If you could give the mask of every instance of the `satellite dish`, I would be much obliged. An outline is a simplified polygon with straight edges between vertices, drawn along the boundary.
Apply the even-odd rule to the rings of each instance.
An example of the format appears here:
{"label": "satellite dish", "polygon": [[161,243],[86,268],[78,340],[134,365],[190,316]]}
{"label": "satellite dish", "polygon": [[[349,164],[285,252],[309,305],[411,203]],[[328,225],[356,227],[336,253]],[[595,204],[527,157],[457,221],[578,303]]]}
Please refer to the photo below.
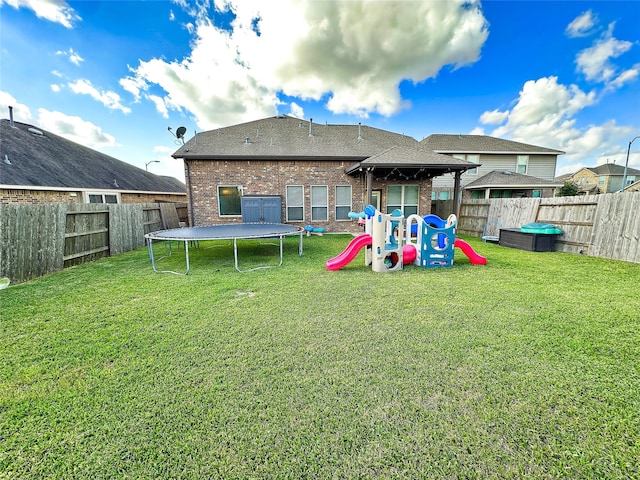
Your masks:
{"label": "satellite dish", "polygon": [[182,126],[176,130],[176,135],[178,139],[183,138],[187,130],[186,127]]}

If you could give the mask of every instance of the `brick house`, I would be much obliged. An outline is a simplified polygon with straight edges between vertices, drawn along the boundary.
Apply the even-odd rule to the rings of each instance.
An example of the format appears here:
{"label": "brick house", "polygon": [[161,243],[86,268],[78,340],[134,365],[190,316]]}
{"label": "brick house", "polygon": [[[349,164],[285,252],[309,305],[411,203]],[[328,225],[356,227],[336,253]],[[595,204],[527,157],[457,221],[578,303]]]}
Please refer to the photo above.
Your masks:
{"label": "brick house", "polygon": [[[431,212],[431,184],[434,177],[450,173],[459,179],[462,172],[478,165],[447,155],[441,155],[423,147],[412,137],[362,125],[342,125],[318,124],[288,116],[276,116],[196,134],[172,155],[184,161],[191,225],[202,225],[259,220],[309,225],[333,232],[357,232],[359,227],[347,214],[351,211],[362,211],[367,204],[375,204],[382,212],[400,208],[407,215],[414,213],[425,215]],[[271,215],[247,214],[260,208],[268,209]]]}
{"label": "brick house", "polygon": [[[463,188],[463,198],[470,198],[480,195],[478,188],[464,188],[471,184],[494,187],[486,182],[493,179],[490,177],[481,178],[492,172],[501,172],[508,171],[518,175],[509,178],[509,188],[499,188],[496,183],[494,196],[501,189],[502,195],[506,195],[508,189],[515,196],[533,196],[534,189],[541,196],[553,196],[554,188],[532,188],[532,177],[553,183],[557,164],[557,157],[565,152],[544,147],[483,135],[433,134],[420,141],[421,145],[438,153],[448,155],[478,164],[476,168],[465,171],[460,180]],[[433,179],[433,200],[449,200],[454,192],[455,179],[450,174]],[[523,180],[521,184],[516,183],[517,179]]]}
{"label": "brick house", "polygon": [[186,189],[183,183],[172,177],[159,176],[31,125],[11,120],[0,120],[0,203],[35,204],[69,203],[133,203],[186,202]]}

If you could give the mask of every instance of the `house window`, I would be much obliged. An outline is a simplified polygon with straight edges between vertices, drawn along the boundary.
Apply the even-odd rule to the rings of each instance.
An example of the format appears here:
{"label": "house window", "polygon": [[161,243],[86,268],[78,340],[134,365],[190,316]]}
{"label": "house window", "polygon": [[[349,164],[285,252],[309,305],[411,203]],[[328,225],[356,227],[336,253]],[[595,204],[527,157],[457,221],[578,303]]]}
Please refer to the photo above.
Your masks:
{"label": "house window", "polygon": [[328,221],[328,186],[311,186],[311,221]]}
{"label": "house window", "polygon": [[527,172],[529,156],[527,155],[517,155],[517,160],[516,173],[521,174],[526,174]]}
{"label": "house window", "polygon": [[599,176],[598,183],[598,185],[604,185],[606,181],[606,177],[604,176]]}
{"label": "house window", "polygon": [[[453,157],[457,159],[466,160],[473,163],[479,163],[479,155],[471,154],[466,155],[464,154],[454,154]],[[477,168],[473,168],[466,171],[465,174],[470,175],[477,175],[478,171]]]}
{"label": "house window", "polygon": [[241,188],[235,185],[232,186],[218,186],[218,196],[219,212],[220,216],[241,216]]}
{"label": "house window", "polygon": [[87,195],[88,199],[88,203],[99,204],[119,204],[119,194],[113,193],[109,193],[89,192]]}
{"label": "house window", "polygon": [[626,180],[625,186],[627,186],[635,182],[636,180],[636,176],[634,175],[627,175]]}
{"label": "house window", "polygon": [[448,200],[449,198],[449,191],[444,191],[444,190],[439,192],[439,200]]}
{"label": "house window", "polygon": [[304,221],[304,186],[296,186],[288,185],[286,188],[286,209],[287,221]]}
{"label": "house window", "polygon": [[387,213],[391,213],[396,209],[401,209],[405,217],[418,213],[419,195],[419,189],[418,185],[390,185],[387,189]]}
{"label": "house window", "polygon": [[352,198],[352,188],[349,184],[345,186],[336,186],[335,197],[335,216],[336,220],[350,220],[348,215],[352,208],[351,200]]}
{"label": "house window", "polygon": [[542,195],[542,191],[540,190],[533,190],[532,193],[532,197],[535,198],[540,198]]}

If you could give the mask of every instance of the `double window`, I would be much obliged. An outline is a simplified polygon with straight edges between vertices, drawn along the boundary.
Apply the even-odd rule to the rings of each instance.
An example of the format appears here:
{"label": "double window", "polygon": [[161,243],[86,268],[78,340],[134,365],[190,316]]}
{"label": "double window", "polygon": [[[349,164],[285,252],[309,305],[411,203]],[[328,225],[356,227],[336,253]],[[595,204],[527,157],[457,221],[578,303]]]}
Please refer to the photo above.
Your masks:
{"label": "double window", "polygon": [[528,155],[518,155],[517,158],[516,173],[521,174],[527,174],[529,157]]}
{"label": "double window", "polygon": [[[467,160],[467,161],[478,164],[479,162],[479,155],[475,154],[454,154],[453,157],[457,159]],[[470,175],[477,175],[478,171],[478,169],[477,168],[473,168],[466,171],[465,174]]]}
{"label": "double window", "polygon": [[418,213],[419,195],[419,185],[390,185],[387,189],[387,213],[390,213],[397,209],[401,209],[405,217]]}
{"label": "double window", "polygon": [[116,193],[89,192],[88,192],[87,197],[88,203],[97,204],[119,204],[119,195]]}

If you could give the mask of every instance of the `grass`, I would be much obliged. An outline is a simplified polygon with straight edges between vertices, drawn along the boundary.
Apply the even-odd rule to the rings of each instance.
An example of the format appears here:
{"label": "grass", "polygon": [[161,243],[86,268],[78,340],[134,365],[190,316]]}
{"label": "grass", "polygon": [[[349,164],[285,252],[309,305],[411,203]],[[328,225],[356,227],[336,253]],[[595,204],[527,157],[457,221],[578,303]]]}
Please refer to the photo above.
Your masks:
{"label": "grass", "polygon": [[[474,266],[458,250],[453,268],[423,269],[413,266],[388,274],[376,274],[359,258],[340,272],[325,271],[324,262],[345,248],[350,236],[306,237],[304,257],[297,256],[297,238],[286,239],[283,267],[246,273],[235,272],[231,247],[191,249],[191,274],[184,276],[154,274],[144,249],[76,267],[0,291],[0,478],[529,478],[636,478],[640,476],[640,328],[639,265],[559,253],[530,253],[466,239],[488,260],[487,266]],[[241,267],[276,262],[276,248],[241,242]],[[161,260],[160,268],[184,269],[184,252],[174,250],[174,256]]]}

